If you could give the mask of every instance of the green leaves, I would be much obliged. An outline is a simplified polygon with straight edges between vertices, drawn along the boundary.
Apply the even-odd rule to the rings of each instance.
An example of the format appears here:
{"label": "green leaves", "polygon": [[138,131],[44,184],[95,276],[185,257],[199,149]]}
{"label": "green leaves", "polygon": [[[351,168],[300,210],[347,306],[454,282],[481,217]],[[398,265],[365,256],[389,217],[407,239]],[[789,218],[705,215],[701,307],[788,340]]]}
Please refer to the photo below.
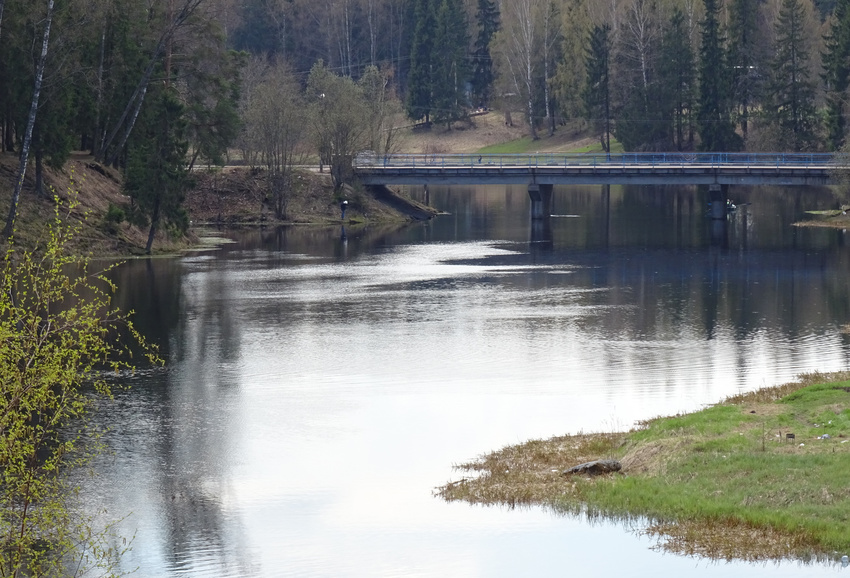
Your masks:
{"label": "green leaves", "polygon": [[[20,251],[10,241],[4,254],[0,282],[0,538],[0,576],[67,576],[66,564],[74,558],[88,556],[96,566],[109,562],[91,554],[107,550],[91,548],[77,537],[81,532],[90,537],[92,546],[102,538],[67,506],[75,488],[69,487],[65,474],[73,467],[83,465],[89,455],[80,447],[93,445],[85,420],[94,399],[91,384],[98,397],[110,396],[110,386],[99,371],[104,368],[130,368],[128,351],[115,340],[115,333],[124,327],[138,340],[127,315],[110,304],[114,286],[106,280],[105,271],[91,272],[88,259],[67,254],[66,247],[80,226],[66,225],[60,218],[58,207],[46,246],[35,251]],[[159,361],[142,340],[142,345],[153,361]]]}

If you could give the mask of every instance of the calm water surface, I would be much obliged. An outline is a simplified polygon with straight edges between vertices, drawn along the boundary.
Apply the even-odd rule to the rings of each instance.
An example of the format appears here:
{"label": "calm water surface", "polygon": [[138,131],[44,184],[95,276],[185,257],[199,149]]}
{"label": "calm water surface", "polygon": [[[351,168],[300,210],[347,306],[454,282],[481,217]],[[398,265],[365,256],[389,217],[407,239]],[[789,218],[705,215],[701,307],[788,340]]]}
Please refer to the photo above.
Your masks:
{"label": "calm water surface", "polygon": [[850,320],[847,286],[850,259],[844,231],[789,228],[804,209],[833,206],[828,191],[747,189],[732,193],[744,206],[721,228],[705,220],[705,196],[693,189],[557,188],[551,227],[531,230],[524,188],[431,190],[432,204],[452,214],[402,229],[300,228],[240,232],[222,250],[172,259],[130,262],[117,271],[121,305],[135,309],[138,327],[161,348],[169,367],[140,372],[101,415],[113,453],[101,459],[87,500],[124,519],[119,530],[136,539],[123,565],[140,577],[393,576],[454,577],[561,576],[587,572],[633,576],[818,576],[846,573],[839,565],[720,563],[659,553],[634,525],[594,523],[541,510],[447,504],[432,495],[433,488],[459,476],[451,466],[507,444],[568,433],[629,428],[636,420],[699,408],[734,393],[783,382],[804,371],[848,369],[850,344],[840,328]]}

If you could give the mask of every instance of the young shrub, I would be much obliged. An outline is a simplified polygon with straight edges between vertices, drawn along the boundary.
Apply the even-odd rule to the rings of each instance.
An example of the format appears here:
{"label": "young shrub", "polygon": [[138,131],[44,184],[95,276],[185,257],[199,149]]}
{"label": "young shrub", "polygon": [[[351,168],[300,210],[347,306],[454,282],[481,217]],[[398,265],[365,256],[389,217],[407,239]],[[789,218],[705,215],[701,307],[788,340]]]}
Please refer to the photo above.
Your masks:
{"label": "young shrub", "polygon": [[96,568],[100,574],[110,576],[116,550],[106,546],[106,536],[70,506],[75,491],[66,477],[70,470],[85,464],[90,455],[82,446],[95,435],[86,419],[96,400],[111,397],[110,386],[104,377],[106,368],[115,372],[131,368],[129,351],[119,339],[119,329],[130,334],[152,361],[159,362],[129,321],[129,313],[121,312],[110,304],[114,287],[102,271],[91,272],[89,259],[69,254],[67,246],[80,227],[66,224],[59,216],[59,203],[46,245],[33,251],[18,250],[10,239],[0,266],[0,576],[78,576]]}

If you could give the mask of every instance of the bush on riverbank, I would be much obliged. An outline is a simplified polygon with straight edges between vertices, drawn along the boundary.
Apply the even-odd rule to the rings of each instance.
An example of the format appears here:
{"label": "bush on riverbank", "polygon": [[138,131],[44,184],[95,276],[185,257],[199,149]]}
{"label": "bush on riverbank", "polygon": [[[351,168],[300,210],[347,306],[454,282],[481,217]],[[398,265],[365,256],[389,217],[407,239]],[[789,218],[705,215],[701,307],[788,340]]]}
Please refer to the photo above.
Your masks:
{"label": "bush on riverbank", "polygon": [[[649,520],[648,532],[659,535],[665,548],[678,552],[722,558],[771,559],[850,551],[850,486],[846,483],[850,448],[850,373],[804,376],[800,382],[738,396],[696,413],[651,420],[632,432],[561,437],[509,447],[458,467],[480,475],[447,484],[437,490],[447,500],[511,504],[545,504],[561,510],[619,517],[644,517]],[[586,460],[615,457],[623,463],[622,473],[596,478],[562,475],[563,470]]]}

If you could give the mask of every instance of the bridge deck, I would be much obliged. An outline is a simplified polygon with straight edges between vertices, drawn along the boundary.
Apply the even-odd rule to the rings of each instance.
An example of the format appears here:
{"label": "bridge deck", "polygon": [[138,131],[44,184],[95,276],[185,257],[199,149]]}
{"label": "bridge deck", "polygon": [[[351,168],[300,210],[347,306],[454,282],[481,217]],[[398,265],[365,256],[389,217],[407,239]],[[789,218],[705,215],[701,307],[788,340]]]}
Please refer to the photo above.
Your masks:
{"label": "bridge deck", "polygon": [[448,155],[390,155],[380,158],[362,153],[355,159],[354,168],[363,184],[435,184],[458,185],[491,184],[635,184],[821,185],[834,184],[836,174],[843,169],[850,170],[845,156],[815,153],[652,153],[586,154],[482,155],[470,154]]}

